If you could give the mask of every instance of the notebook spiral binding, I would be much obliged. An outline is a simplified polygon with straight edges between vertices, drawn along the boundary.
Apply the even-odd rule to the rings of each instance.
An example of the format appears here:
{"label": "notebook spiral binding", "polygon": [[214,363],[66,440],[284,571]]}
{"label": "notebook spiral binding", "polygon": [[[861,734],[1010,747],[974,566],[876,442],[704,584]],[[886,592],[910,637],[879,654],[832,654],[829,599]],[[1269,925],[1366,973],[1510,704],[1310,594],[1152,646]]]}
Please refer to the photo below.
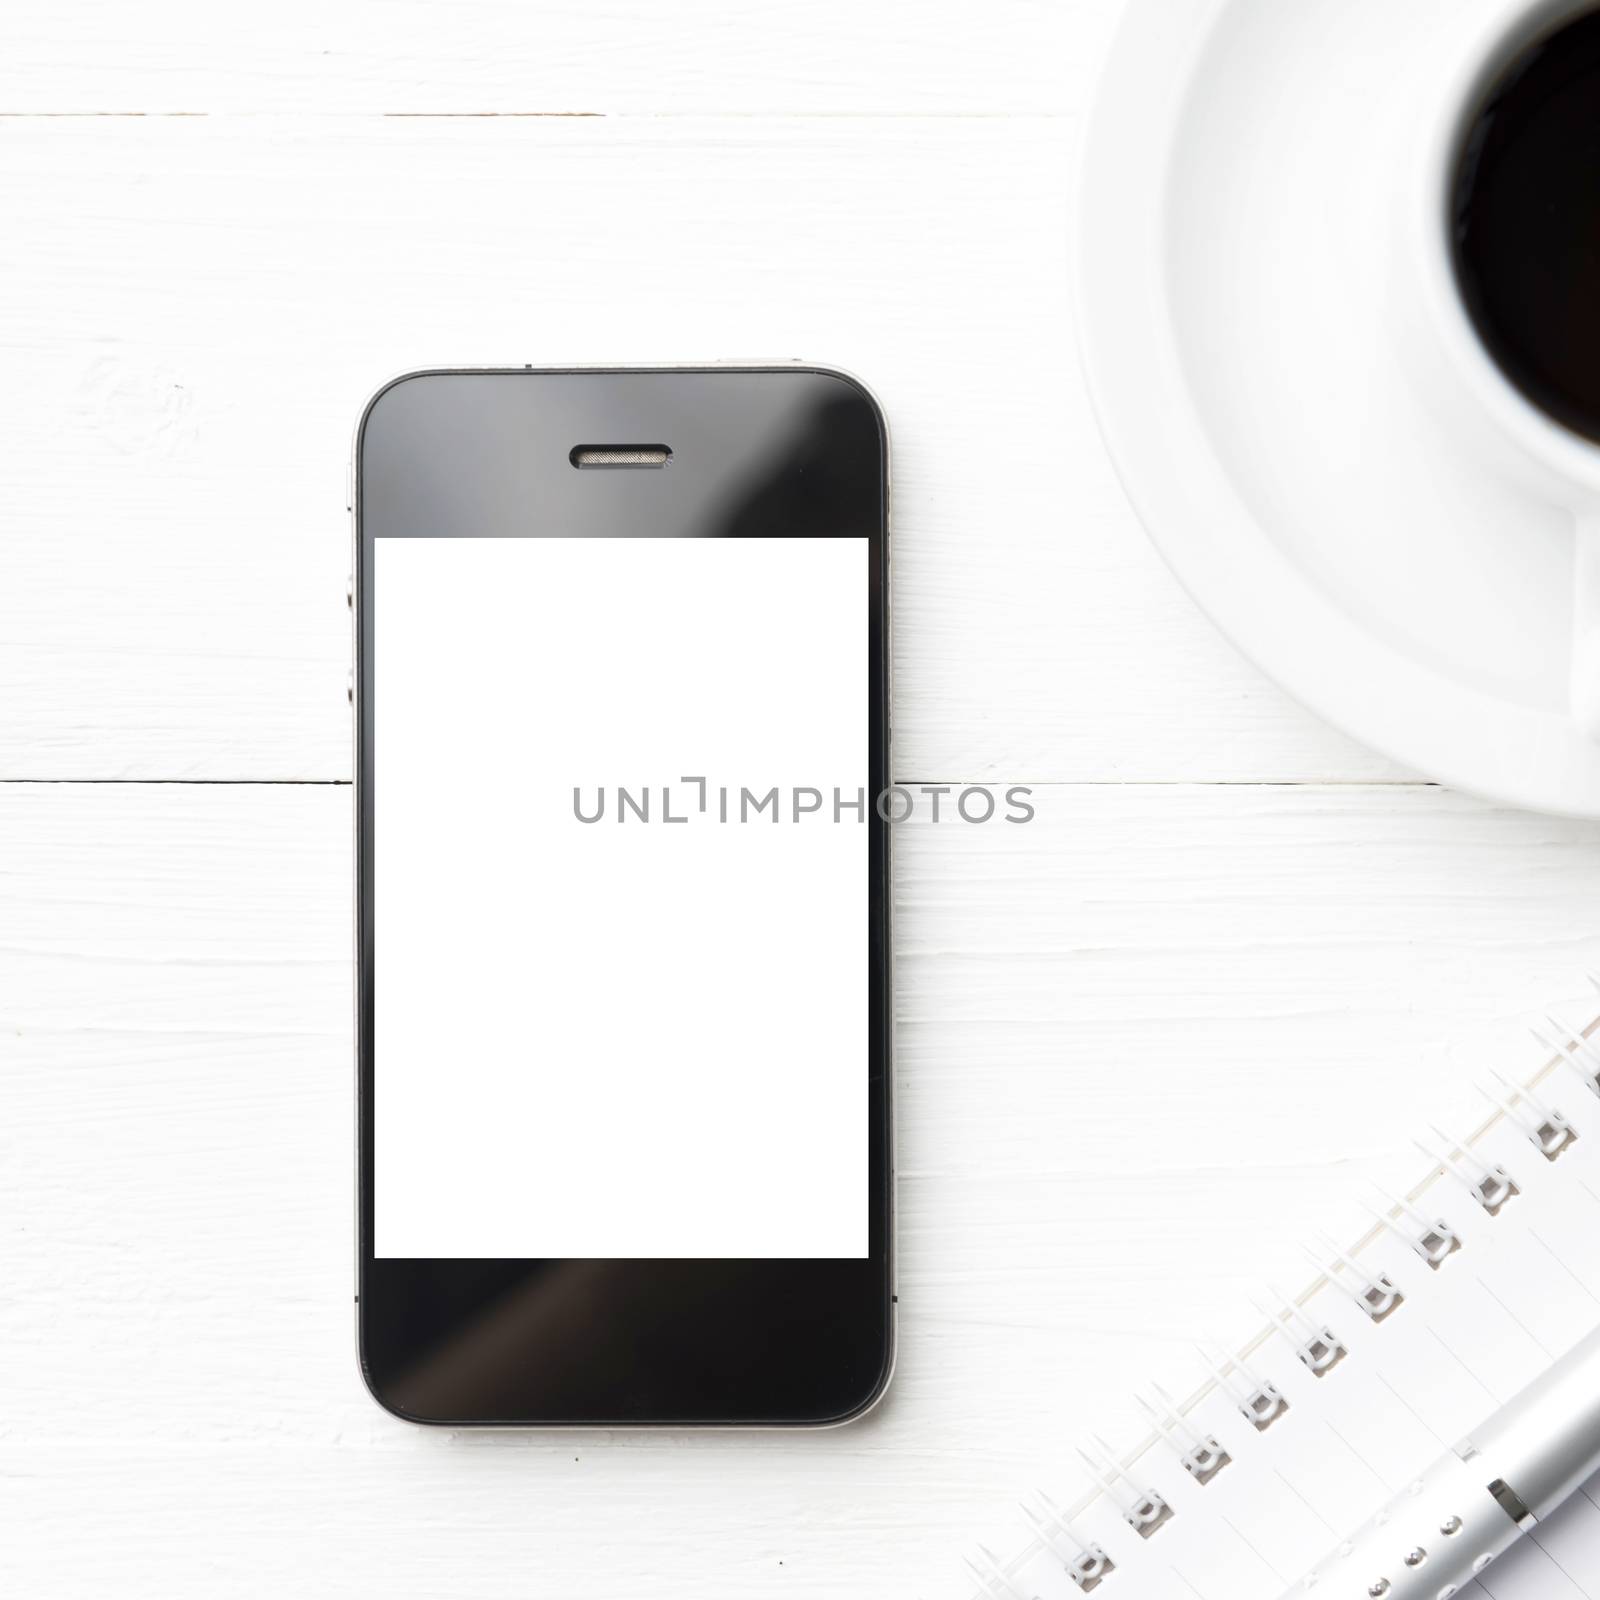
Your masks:
{"label": "notebook spiral binding", "polygon": [[[1463,1247],[1460,1235],[1444,1218],[1421,1209],[1416,1197],[1441,1175],[1489,1216],[1497,1216],[1515,1201],[1522,1189],[1504,1165],[1483,1160],[1473,1148],[1477,1138],[1504,1119],[1545,1162],[1557,1162],[1579,1136],[1571,1121],[1539,1091],[1547,1079],[1561,1074],[1600,1100],[1600,1016],[1577,1030],[1546,1012],[1530,1030],[1549,1059],[1525,1086],[1494,1072],[1494,1087],[1477,1086],[1493,1108],[1491,1121],[1467,1140],[1456,1140],[1435,1126],[1416,1146],[1433,1165],[1409,1196],[1376,1191],[1381,1204],[1365,1204],[1375,1229],[1400,1239],[1432,1273],[1443,1270]],[[977,1584],[977,1600],[1034,1600],[1017,1582],[1020,1572],[1041,1553],[1054,1557],[1078,1591],[1113,1600],[1119,1569],[1108,1551],[1075,1528],[1072,1520],[1103,1496],[1142,1539],[1156,1539],[1176,1513],[1156,1488],[1132,1476],[1107,1443],[1096,1437],[1078,1454],[1093,1487],[1073,1511],[1065,1511],[1041,1490],[1020,1507],[1033,1540],[1007,1561],[981,1545],[966,1564]],[[1232,1464],[1233,1455],[1215,1436],[1197,1431],[1186,1415],[1210,1394],[1223,1394],[1255,1433],[1266,1433],[1292,1410],[1281,1388],[1244,1356],[1210,1344],[1195,1347],[1209,1375],[1208,1385],[1184,1408],[1154,1384],[1155,1401],[1135,1397],[1154,1427],[1134,1459],[1158,1444],[1192,1482],[1207,1485]],[[1355,1254],[1368,1240],[1348,1251],[1320,1235],[1317,1250],[1305,1252],[1320,1277],[1298,1298],[1272,1287],[1270,1302],[1256,1302],[1267,1328],[1247,1349],[1260,1353],[1278,1342],[1318,1379],[1332,1376],[1348,1352],[1340,1336],[1304,1311],[1304,1304],[1321,1285],[1330,1284],[1370,1322],[1379,1325],[1402,1309],[1407,1296],[1389,1276],[1363,1266]],[[1589,984],[1600,994],[1600,976],[1588,974]]]}

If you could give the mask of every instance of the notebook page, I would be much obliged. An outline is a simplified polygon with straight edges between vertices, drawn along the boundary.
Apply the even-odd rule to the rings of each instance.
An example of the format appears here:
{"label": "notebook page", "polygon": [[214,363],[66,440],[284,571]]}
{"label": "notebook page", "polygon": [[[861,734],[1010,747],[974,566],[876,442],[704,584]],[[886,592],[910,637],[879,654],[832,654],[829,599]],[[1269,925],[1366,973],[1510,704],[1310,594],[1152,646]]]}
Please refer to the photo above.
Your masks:
{"label": "notebook page", "polygon": [[[1377,1322],[1325,1277],[1285,1313],[1292,1327],[1265,1332],[1241,1354],[1242,1370],[1223,1369],[1236,1391],[1267,1381],[1288,1405],[1264,1430],[1252,1425],[1220,1383],[1210,1384],[1182,1408],[1181,1426],[1222,1445],[1230,1460],[1202,1484],[1185,1471],[1178,1446],[1156,1434],[1120,1463],[1108,1487],[1067,1511],[1070,1531],[1046,1521],[1041,1540],[1014,1562],[984,1568],[982,1592],[995,1600],[1073,1600],[1083,1592],[1067,1569],[1085,1544],[1099,1545],[1114,1567],[1087,1588],[1099,1600],[1277,1600],[1444,1452],[1600,1323],[1600,1101],[1575,1073],[1564,1068],[1540,1075],[1539,1101],[1564,1113],[1577,1137],[1550,1160],[1509,1117],[1498,1116],[1468,1144],[1478,1163],[1503,1166],[1519,1191],[1492,1215],[1471,1195],[1466,1179],[1438,1173],[1409,1197],[1424,1219],[1444,1221],[1460,1243],[1435,1269],[1390,1229],[1376,1229],[1350,1254],[1365,1280],[1386,1276],[1404,1300]],[[1494,1600],[1600,1600],[1600,1486],[1599,1480],[1459,1594]],[[1319,1377],[1300,1359],[1295,1345],[1324,1328],[1344,1346],[1346,1354]],[[1171,1510],[1145,1538],[1128,1524],[1123,1510],[1154,1491]]]}

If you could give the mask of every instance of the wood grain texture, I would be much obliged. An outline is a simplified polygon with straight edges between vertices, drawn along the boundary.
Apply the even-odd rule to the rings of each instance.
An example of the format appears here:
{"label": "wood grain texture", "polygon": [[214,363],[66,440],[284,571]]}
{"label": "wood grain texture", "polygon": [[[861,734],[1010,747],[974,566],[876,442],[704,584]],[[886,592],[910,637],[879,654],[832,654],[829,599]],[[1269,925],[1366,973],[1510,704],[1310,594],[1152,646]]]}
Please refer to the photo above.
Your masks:
{"label": "wood grain texture", "polygon": [[57,114],[121,111],[224,114],[539,114],[937,115],[951,117],[1056,112],[1080,99],[1114,9],[1103,0],[995,0],[987,5],[931,8],[914,0],[779,0],[682,0],[670,6],[627,0],[588,5],[527,4],[517,0],[346,0],[286,0],[268,10],[241,13],[223,28],[202,0],[148,0],[134,8],[105,0],[14,0],[8,9],[6,58],[0,62],[0,111]]}
{"label": "wood grain texture", "polygon": [[121,121],[23,119],[0,125],[0,198],[12,223],[0,244],[0,317],[9,534],[0,549],[0,777],[321,779],[348,776],[345,461],[364,398],[393,372],[440,362],[660,361],[775,352],[846,364],[878,389],[896,434],[896,727],[900,773],[929,779],[1361,781],[1398,775],[1299,710],[1234,654],[1192,607],[1147,545],[1103,455],[1080,383],[1065,298],[1070,263],[1065,197],[1075,126],[1065,119],[434,121],[253,119]]}
{"label": "wood grain texture", "polygon": [[463,1437],[413,1430],[381,1414],[361,1391],[353,1355],[348,791],[340,786],[0,785],[0,872],[8,903],[0,970],[8,1113],[0,1137],[7,1294],[0,1301],[0,1465],[13,1531],[0,1545],[0,1587],[20,1593],[279,1592],[565,1596],[589,1572],[597,1592],[742,1600],[799,1592],[849,1596],[947,1593],[959,1547],[1034,1481],[1076,1490],[1070,1441],[1133,1423],[1132,1393],[1154,1369],[1184,1384],[1192,1336],[1241,1332],[1243,1297],[1266,1281],[1304,1275],[1297,1242],[1354,1204],[1360,1174],[1409,1175],[1402,1135],[1440,1105],[1464,1110],[1462,1060],[1530,1061],[1517,1016],[1593,953],[1600,870],[1594,827],[1492,811],[1433,789],[1047,788],[1029,827],[909,827],[898,835],[902,1356],[892,1400],[865,1426],[813,1436]]}

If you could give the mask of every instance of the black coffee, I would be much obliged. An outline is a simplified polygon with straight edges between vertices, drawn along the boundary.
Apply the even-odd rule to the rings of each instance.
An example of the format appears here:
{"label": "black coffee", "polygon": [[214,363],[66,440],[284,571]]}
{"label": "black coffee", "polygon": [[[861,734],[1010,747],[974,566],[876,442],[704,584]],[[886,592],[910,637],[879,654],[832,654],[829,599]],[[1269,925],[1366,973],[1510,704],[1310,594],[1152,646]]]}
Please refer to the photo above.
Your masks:
{"label": "black coffee", "polygon": [[1453,246],[1462,295],[1482,340],[1506,375],[1528,398],[1570,429],[1600,442],[1600,10],[1563,25],[1515,57],[1493,87],[1466,139],[1456,174],[1453,199]]}

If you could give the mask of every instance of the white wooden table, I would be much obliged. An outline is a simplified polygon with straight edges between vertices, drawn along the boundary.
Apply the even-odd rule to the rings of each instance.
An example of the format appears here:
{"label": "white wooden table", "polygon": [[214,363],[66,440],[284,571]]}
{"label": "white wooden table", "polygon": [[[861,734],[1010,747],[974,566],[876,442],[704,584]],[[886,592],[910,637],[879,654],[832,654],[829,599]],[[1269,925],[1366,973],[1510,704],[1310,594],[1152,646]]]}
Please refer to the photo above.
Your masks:
{"label": "white wooden table", "polygon": [[[973,1537],[1015,1544],[1014,1496],[1036,1483],[1075,1497],[1074,1441],[1134,1425],[1133,1392],[1153,1370],[1181,1390],[1198,1376],[1189,1340],[1253,1326],[1244,1293],[1303,1278],[1306,1230],[1349,1212],[1363,1176],[1411,1176],[1405,1136],[1430,1115],[1466,1111],[1472,1067],[1532,1062],[1519,1020],[1596,956],[1600,832],[1491,808],[1419,783],[1292,706],[1212,633],[1147,547],[1092,428],[1069,320],[1074,152],[1116,0],[956,4],[302,0],[251,9],[160,0],[11,0],[0,23],[0,1052],[5,1099],[0,1137],[0,1590],[19,1595],[597,1595],[675,1600],[961,1595],[959,1555]],[[346,454],[359,404],[387,374],[435,361],[594,362],[794,354],[859,370],[885,401],[897,442],[897,777],[1034,784],[1032,828],[907,830],[898,859],[902,1355],[892,1398],[867,1425],[813,1436],[464,1436],[408,1429],[371,1405],[354,1368]]]}

